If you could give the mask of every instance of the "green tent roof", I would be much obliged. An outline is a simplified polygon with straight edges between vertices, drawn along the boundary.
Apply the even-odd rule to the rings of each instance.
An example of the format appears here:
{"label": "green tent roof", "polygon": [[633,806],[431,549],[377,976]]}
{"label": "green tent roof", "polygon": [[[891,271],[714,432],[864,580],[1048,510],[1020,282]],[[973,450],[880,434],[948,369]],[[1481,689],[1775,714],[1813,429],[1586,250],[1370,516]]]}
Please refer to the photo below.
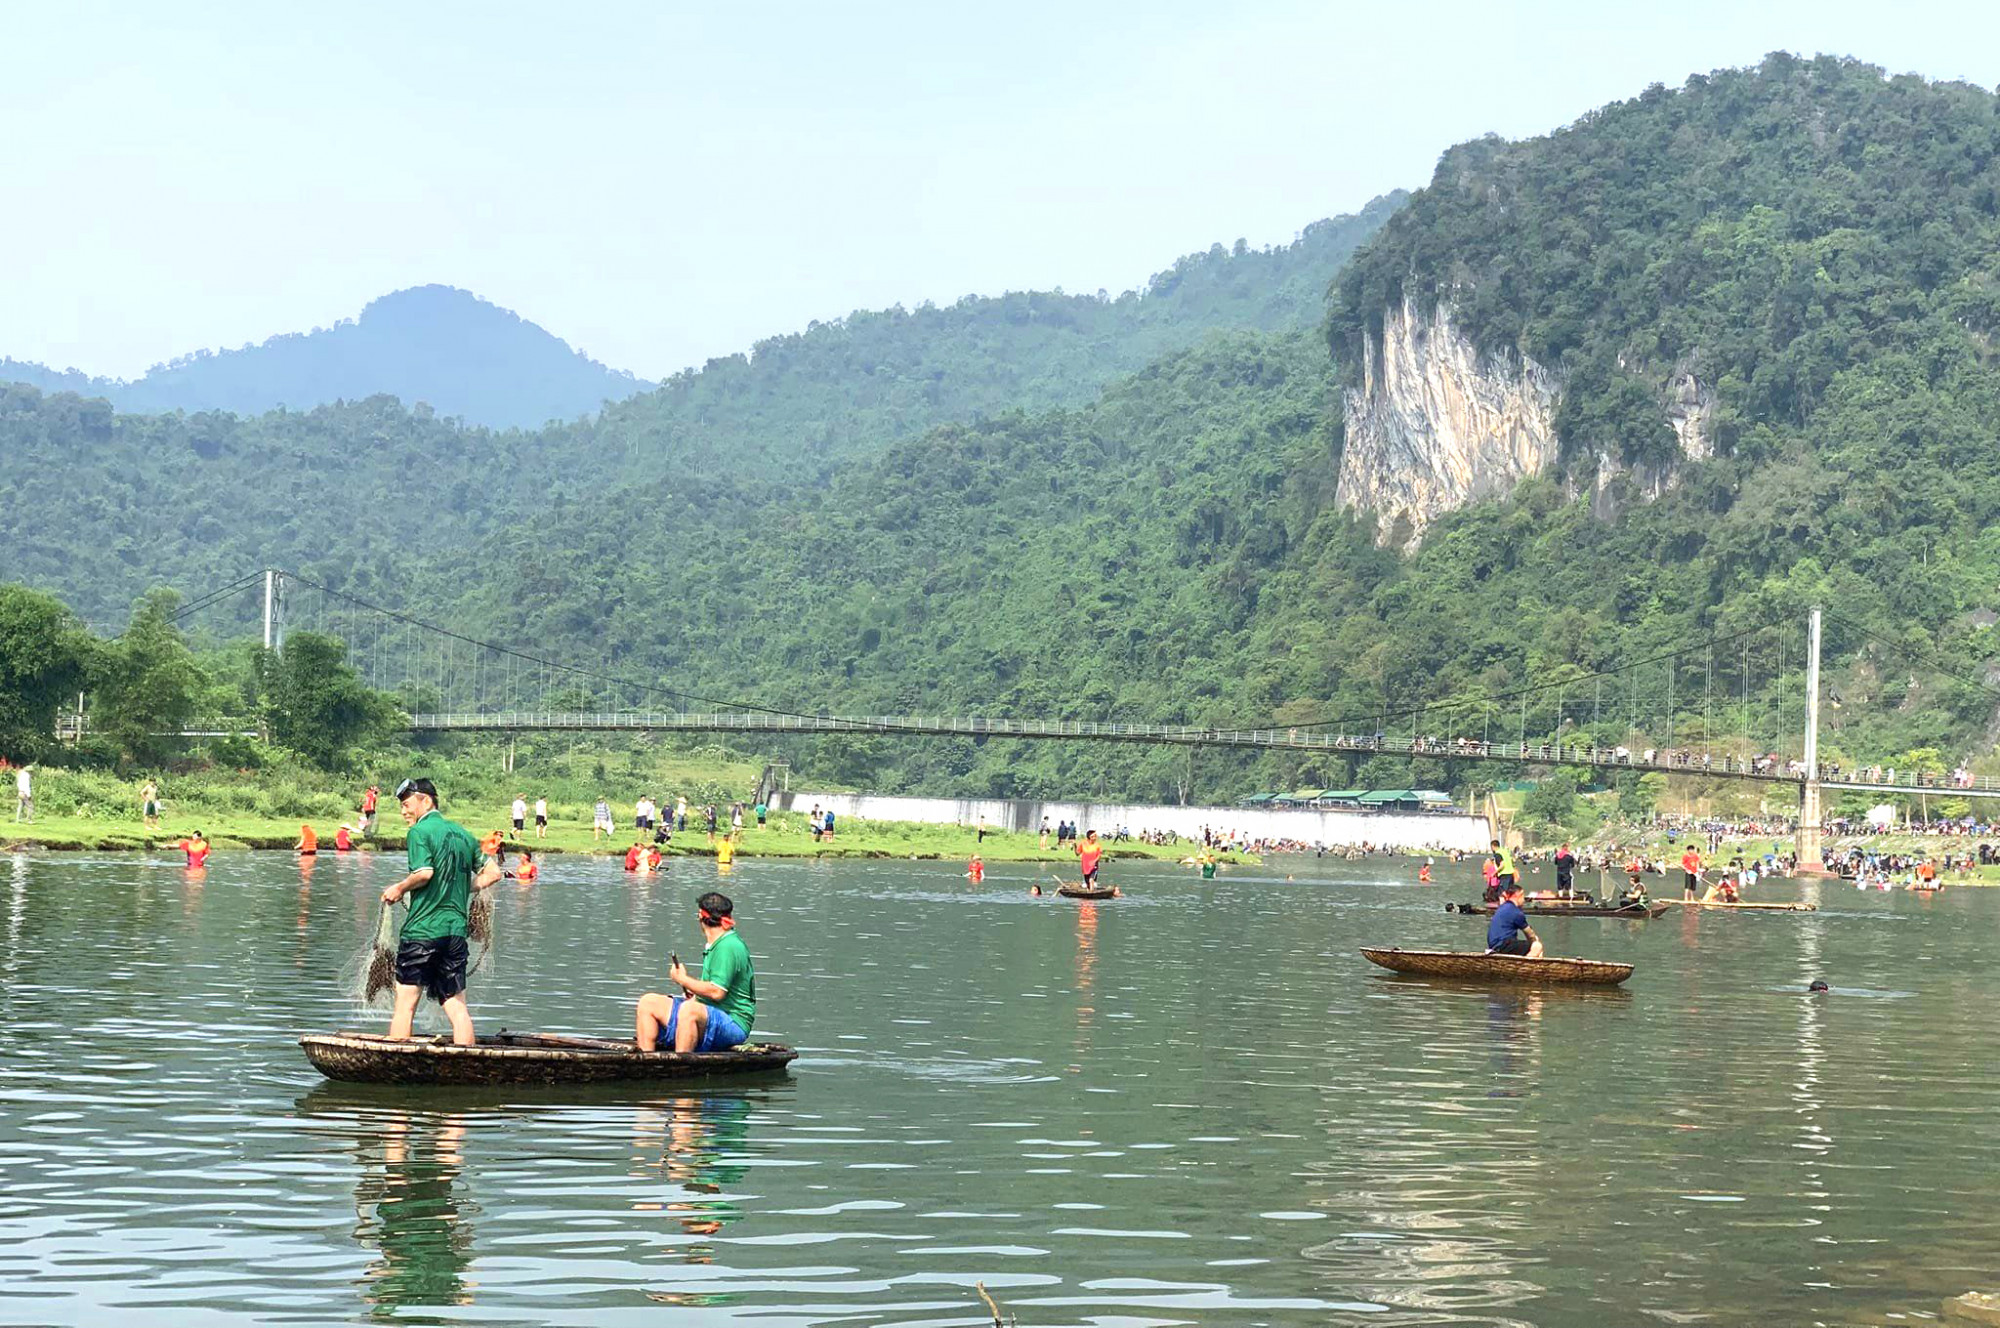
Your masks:
{"label": "green tent roof", "polygon": [[1355,800],[1361,798],[1366,791],[1358,789],[1347,789],[1343,790],[1322,790],[1318,796],[1324,800]]}

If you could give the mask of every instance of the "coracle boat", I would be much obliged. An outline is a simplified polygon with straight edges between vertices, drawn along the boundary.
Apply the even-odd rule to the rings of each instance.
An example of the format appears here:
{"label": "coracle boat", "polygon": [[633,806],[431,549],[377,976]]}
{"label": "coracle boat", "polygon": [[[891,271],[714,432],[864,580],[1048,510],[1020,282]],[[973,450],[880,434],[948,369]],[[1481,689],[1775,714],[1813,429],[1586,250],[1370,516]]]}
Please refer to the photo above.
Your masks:
{"label": "coracle boat", "polygon": [[1363,947],[1360,953],[1372,963],[1398,972],[1457,979],[1538,984],[1614,985],[1624,982],[1633,973],[1633,965],[1603,961],[1553,957],[1535,958],[1474,952],[1447,952]]}
{"label": "coracle boat", "polygon": [[1057,890],[1058,894],[1065,897],[1083,900],[1107,900],[1113,898],[1116,894],[1114,887],[1087,887],[1077,883],[1061,883]]}
{"label": "coracle boat", "polygon": [[[1524,913],[1533,916],[1564,917],[1614,917],[1634,919],[1656,918],[1665,913],[1667,906],[1663,903],[1652,902],[1621,905],[1601,903],[1594,900],[1580,900],[1568,903],[1553,901],[1523,902]],[[1471,915],[1490,916],[1497,906],[1483,903],[1455,903],[1445,905],[1448,912]]]}
{"label": "coracle boat", "polygon": [[434,1039],[391,1040],[384,1035],[344,1031],[328,1034],[307,1034],[298,1039],[308,1059],[326,1078],[348,1082],[441,1085],[526,1084],[567,1084],[682,1080],[713,1075],[736,1075],[783,1070],[798,1055],[794,1049],[776,1044],[750,1043],[727,1051],[702,1053],[638,1052],[631,1041],[558,1035],[501,1033],[480,1038],[475,1046],[457,1047],[446,1034]]}
{"label": "coracle boat", "polygon": [[1806,903],[1706,902],[1682,898],[1661,901],[1665,903],[1693,908],[1724,910],[1779,912],[1816,912],[1819,905]]}

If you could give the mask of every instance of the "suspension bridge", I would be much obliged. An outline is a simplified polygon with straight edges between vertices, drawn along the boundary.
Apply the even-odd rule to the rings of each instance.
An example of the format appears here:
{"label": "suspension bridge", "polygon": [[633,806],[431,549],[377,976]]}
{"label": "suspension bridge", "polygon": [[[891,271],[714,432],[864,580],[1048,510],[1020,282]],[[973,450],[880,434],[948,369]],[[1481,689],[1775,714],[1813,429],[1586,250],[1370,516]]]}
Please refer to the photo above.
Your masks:
{"label": "suspension bridge", "polygon": [[[309,576],[267,568],[188,601],[176,614],[183,624],[219,619],[226,630],[260,627],[265,648],[281,650],[287,631],[310,631],[338,639],[362,682],[399,699],[412,731],[502,733],[599,732],[793,735],[1105,742],[1278,751],[1302,756],[1375,756],[1645,773],[1796,788],[1802,860],[1817,861],[1821,801],[1829,793],[1975,798],[2000,798],[2000,779],[1941,769],[1846,768],[1819,760],[1821,611],[1815,608],[1804,625],[1772,624],[1716,635],[1615,667],[1554,669],[1550,680],[1511,691],[1428,702],[1398,710],[1247,727],[937,715],[840,715],[702,695],[615,671],[611,658],[562,660],[471,636]],[[1975,688],[2000,705],[2000,687],[1956,676],[1934,657],[1914,661],[1953,686]],[[248,720],[219,717],[188,725],[188,737],[253,731]],[[1900,703],[1910,705],[1923,687],[1912,671]],[[1876,637],[1874,645],[1911,656],[1912,647]]]}

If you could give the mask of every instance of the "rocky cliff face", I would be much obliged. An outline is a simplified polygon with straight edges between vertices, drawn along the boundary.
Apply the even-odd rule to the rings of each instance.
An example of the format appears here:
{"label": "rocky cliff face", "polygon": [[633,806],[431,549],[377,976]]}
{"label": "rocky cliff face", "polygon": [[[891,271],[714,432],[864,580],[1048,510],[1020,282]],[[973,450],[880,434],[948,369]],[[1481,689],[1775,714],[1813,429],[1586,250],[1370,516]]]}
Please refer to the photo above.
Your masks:
{"label": "rocky cliff face", "polygon": [[[1377,514],[1384,540],[1414,546],[1435,517],[1480,499],[1505,495],[1517,482],[1555,463],[1561,451],[1553,420],[1563,387],[1562,375],[1524,356],[1483,354],[1451,323],[1448,306],[1426,314],[1407,301],[1384,317],[1382,337],[1365,339],[1362,386],[1345,394],[1347,440],[1335,493],[1340,504]],[[1713,391],[1684,366],[1666,383],[1663,410],[1684,461],[1703,461],[1714,453],[1709,423],[1714,406]],[[1605,517],[1615,510],[1614,490],[1640,500],[1658,498],[1677,478],[1678,463],[1629,467],[1600,452],[1592,497],[1594,510]]]}
{"label": "rocky cliff face", "polygon": [[1436,516],[1482,498],[1504,495],[1520,480],[1555,462],[1559,449],[1553,417],[1563,384],[1560,375],[1527,358],[1483,355],[1451,323],[1447,308],[1426,315],[1407,302],[1385,315],[1381,341],[1367,340],[1362,387],[1346,394],[1346,442],[1335,496],[1340,504],[1377,513],[1386,539],[1400,536],[1413,545]]}

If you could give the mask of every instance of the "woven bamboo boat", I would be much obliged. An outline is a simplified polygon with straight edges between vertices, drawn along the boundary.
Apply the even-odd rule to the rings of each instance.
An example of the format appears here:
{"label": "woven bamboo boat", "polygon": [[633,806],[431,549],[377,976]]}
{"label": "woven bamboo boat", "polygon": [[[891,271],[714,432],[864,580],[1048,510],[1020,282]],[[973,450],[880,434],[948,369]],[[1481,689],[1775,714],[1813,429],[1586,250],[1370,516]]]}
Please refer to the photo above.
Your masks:
{"label": "woven bamboo boat", "polygon": [[1057,892],[1060,896],[1084,900],[1107,900],[1114,897],[1115,891],[1113,887],[1086,887],[1079,883],[1065,883],[1059,885]]}
{"label": "woven bamboo boat", "polygon": [[1661,901],[1670,904],[1694,908],[1729,910],[1777,912],[1815,912],[1819,908],[1817,904],[1797,903],[1709,902],[1682,898]]}
{"label": "woven bamboo boat", "polygon": [[[1532,916],[1566,917],[1616,917],[1634,919],[1658,918],[1668,907],[1663,903],[1616,905],[1588,901],[1558,904],[1552,900],[1535,903],[1523,903],[1523,911]],[[1497,906],[1483,903],[1455,903],[1446,906],[1447,911],[1470,915],[1490,916]]]}
{"label": "woven bamboo boat", "polygon": [[631,1041],[554,1035],[502,1033],[480,1038],[476,1046],[458,1047],[445,1038],[396,1041],[382,1035],[344,1031],[328,1034],[307,1034],[298,1039],[308,1059],[326,1078],[348,1082],[444,1085],[518,1084],[564,1084],[663,1081],[783,1070],[798,1055],[794,1049],[776,1044],[750,1043],[727,1051],[703,1053],[638,1052]]}
{"label": "woven bamboo boat", "polygon": [[1633,973],[1633,965],[1583,959],[1548,957],[1538,959],[1476,952],[1446,952],[1363,947],[1360,953],[1372,963],[1399,972],[1458,979],[1543,984],[1614,985],[1624,982]]}

